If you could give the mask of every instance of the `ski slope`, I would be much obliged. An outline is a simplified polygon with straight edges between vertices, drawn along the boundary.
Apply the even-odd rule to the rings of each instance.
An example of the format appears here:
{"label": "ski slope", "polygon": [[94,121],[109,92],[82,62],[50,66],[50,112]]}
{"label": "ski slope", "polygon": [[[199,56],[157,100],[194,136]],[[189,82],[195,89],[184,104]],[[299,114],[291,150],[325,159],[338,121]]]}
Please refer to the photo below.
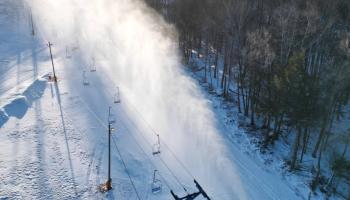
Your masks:
{"label": "ski slope", "polygon": [[[173,28],[156,16],[141,3],[125,0],[84,1],[80,0],[41,0],[23,1],[2,0],[0,4],[0,42],[0,109],[0,199],[153,199],[158,200],[171,199],[170,190],[181,196],[197,191],[193,182],[194,178],[201,184],[211,198],[221,200],[248,199],[304,199],[277,173],[265,171],[258,162],[240,150],[234,142],[224,133],[228,131],[215,120],[217,113],[213,112],[210,101],[205,98],[198,86],[182,69],[177,55],[175,34]],[[112,190],[107,193],[99,193],[98,186],[107,180],[107,121],[109,105],[112,107],[112,113],[116,118],[115,130],[112,137]],[[52,48],[58,83],[48,81],[48,76],[51,72],[51,62],[46,44],[49,40],[54,44]],[[156,168],[159,172],[159,178],[162,182],[163,188],[161,193],[155,194],[151,192],[152,175]],[[157,140],[156,134],[160,135],[161,155],[152,156],[152,149]],[[29,7],[32,10],[36,34],[32,37],[29,17]],[[116,105],[113,101],[117,85],[120,89],[121,103]],[[85,71],[89,85],[83,85],[83,71]],[[90,65],[96,64],[96,72],[90,72]]]}

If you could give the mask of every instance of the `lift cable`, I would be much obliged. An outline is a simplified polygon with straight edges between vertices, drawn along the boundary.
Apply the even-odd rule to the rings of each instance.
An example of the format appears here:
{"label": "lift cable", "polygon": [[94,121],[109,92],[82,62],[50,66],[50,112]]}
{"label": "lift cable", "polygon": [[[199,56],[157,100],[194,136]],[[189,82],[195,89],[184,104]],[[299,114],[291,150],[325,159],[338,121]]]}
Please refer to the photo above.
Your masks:
{"label": "lift cable", "polygon": [[134,183],[129,172],[125,162],[124,161],[124,160],[115,141],[115,139],[112,135],[112,140],[116,148],[116,150],[117,150],[121,160],[126,172],[133,187],[133,188],[135,191],[138,199],[141,200],[141,199],[136,188]]}
{"label": "lift cable", "polygon": [[[194,175],[190,172],[190,171],[179,158],[176,154],[165,142],[165,141],[160,139],[164,145],[169,151],[181,166],[192,179],[195,179]],[[140,117],[139,117],[150,129],[153,133],[153,134],[157,136],[158,134],[152,127],[145,119],[142,115],[136,108],[136,107],[131,104],[132,103],[127,102],[127,105],[128,103],[130,107],[131,106]]]}
{"label": "lift cable", "polygon": [[[185,187],[181,182],[179,179],[162,158],[159,155],[159,159],[168,170],[174,178],[176,181],[183,189],[188,195],[190,195]],[[140,130],[128,116],[123,109],[122,111],[124,114],[136,129],[142,136],[148,144],[152,146],[149,142],[143,135]],[[141,146],[137,141],[135,137],[131,134],[128,128],[122,122],[122,124],[127,130],[137,144],[142,150],[150,160],[151,164],[157,169],[151,160]],[[122,159],[123,163],[123,164],[133,185],[133,187],[135,187],[127,169],[124,161]],[[165,178],[159,174],[165,181],[165,185],[166,184],[170,191],[173,191],[169,184],[167,183]],[[116,144],[114,137],[112,135],[113,141],[114,143],[121,158],[120,152]],[[136,187],[135,190],[136,192]]]}
{"label": "lift cable", "polygon": [[[99,122],[103,127],[107,129],[108,128],[96,114],[93,110],[90,109],[90,108],[84,100],[79,97],[85,106],[94,116]],[[172,189],[167,182],[165,182],[167,186],[170,190]],[[122,160],[122,158],[120,154],[119,152],[120,152],[118,148],[117,147],[118,154],[119,154]],[[140,131],[132,121],[131,121],[135,127],[136,127],[139,132],[140,132]],[[127,116],[129,120],[130,121],[129,117],[128,117],[124,111],[125,116]],[[114,138],[113,136],[113,140],[115,144],[117,143],[114,140]],[[175,175],[172,172],[170,173],[173,175]],[[167,180],[164,177],[162,178],[165,180]],[[178,179],[176,178],[175,178],[178,182],[179,183]],[[130,175],[128,173],[128,175],[130,179]],[[123,161],[124,165],[126,163]],[[179,184],[183,187],[181,183]],[[138,194],[136,190],[134,191]],[[164,160],[163,163],[165,163]],[[147,139],[146,141],[148,142]],[[125,165],[123,166],[126,167]],[[167,168],[169,168],[168,166]],[[125,125],[124,126],[125,128]]]}
{"label": "lift cable", "polygon": [[[134,141],[139,147],[149,160],[152,166],[157,170],[158,170],[154,163],[153,162],[149,157],[145,150],[143,149],[141,145],[131,133],[129,129],[125,124],[125,122],[122,123],[122,125],[127,131]],[[183,184],[181,182],[179,179],[166,163],[160,156],[159,158],[160,160],[163,164],[168,170],[174,178],[178,184],[182,187],[187,194],[190,195]],[[128,116],[124,110],[124,108],[122,111],[127,118],[130,122],[141,135],[144,140],[151,146],[152,146],[149,142],[144,136],[141,132],[140,130]],[[159,173],[160,177],[164,180],[164,182],[170,191],[174,191],[173,190],[168,183],[164,177]],[[114,139],[113,137],[113,141],[116,146],[116,143]],[[117,149],[119,152],[118,148],[117,146]],[[123,164],[125,165],[124,161]],[[128,175],[130,176],[129,173]],[[128,171],[127,172],[128,174]]]}
{"label": "lift cable", "polygon": [[[124,122],[120,124],[122,124],[122,125],[126,130],[129,136],[130,135],[133,139],[134,141],[141,150],[146,156],[150,163],[153,167],[155,169],[159,171],[157,167],[156,167],[154,163],[144,149],[141,145],[136,139],[127,126],[125,126]],[[165,184],[168,188],[169,190],[173,190],[172,189],[164,177],[159,173],[159,176],[163,179]]]}
{"label": "lift cable", "polygon": [[[183,185],[179,179],[171,169],[167,163],[166,165],[166,163],[159,155],[158,157],[159,159],[171,174],[178,184],[182,187],[184,191],[188,194],[188,192],[184,185]],[[130,119],[123,108],[122,107],[122,111],[128,120],[135,128],[140,134],[145,141],[152,147],[152,144],[145,138],[144,134],[142,134],[141,130],[137,127],[135,123]],[[172,190],[171,187],[170,188],[168,184],[167,184],[169,189]],[[132,137],[135,139],[133,135]],[[165,180],[164,177],[163,179]]]}
{"label": "lift cable", "polygon": [[[130,175],[124,160],[121,154],[117,145],[113,136],[112,134],[112,139],[114,143],[118,154],[127,173],[130,181],[137,196],[139,200],[140,200],[140,198],[138,192]],[[89,111],[89,112],[93,114],[93,115],[101,125],[103,127],[107,130],[108,130],[108,128],[96,114],[88,105],[83,99],[79,97],[84,105]]]}
{"label": "lift cable", "polygon": [[[168,170],[177,182],[187,194],[189,194],[187,190],[184,185],[183,185],[179,179],[171,169],[161,157],[159,155],[159,159]],[[122,107],[122,111],[124,114],[133,125],[140,134],[145,141],[152,147],[152,145],[145,137],[136,125],[129,117],[124,109]],[[184,165],[178,158],[175,154],[169,147],[169,146],[164,143],[174,157],[181,166],[185,169],[186,173],[190,174],[190,175],[194,180],[194,177]],[[154,130],[150,125],[143,117],[138,111],[135,107],[130,104],[128,105],[130,105],[133,107],[140,116],[140,117],[147,125],[152,131],[156,136],[157,136],[156,132]],[[171,189],[168,184],[168,187],[171,191]],[[126,102],[125,100],[124,102]]]}
{"label": "lift cable", "polygon": [[[177,161],[185,170],[188,174],[188,175],[192,177],[196,186],[199,192],[189,193],[188,192],[186,189],[177,178],[175,175],[176,174],[173,174],[176,178],[180,185],[182,185],[184,190],[187,194],[186,196],[182,197],[178,197],[173,191],[173,190],[170,191],[175,200],[193,200],[199,196],[201,195],[208,200],[210,200],[210,198],[201,186],[196,180],[190,171],[178,157],[165,142],[163,142],[173,156]],[[145,119],[142,115],[136,108],[136,107],[129,103],[130,107],[131,105],[137,113],[144,122],[157,137],[159,142],[159,136],[155,130],[152,127]],[[163,159],[159,156],[159,158],[168,169],[168,170],[172,172],[168,165],[165,163]]]}

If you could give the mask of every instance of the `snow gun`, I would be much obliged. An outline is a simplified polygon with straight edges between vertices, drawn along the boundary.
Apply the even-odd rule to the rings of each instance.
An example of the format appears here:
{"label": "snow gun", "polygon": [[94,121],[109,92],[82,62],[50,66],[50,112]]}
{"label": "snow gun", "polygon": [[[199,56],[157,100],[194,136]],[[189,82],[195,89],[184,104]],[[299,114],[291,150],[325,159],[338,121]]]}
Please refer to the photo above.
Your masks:
{"label": "snow gun", "polygon": [[209,196],[206,193],[197,181],[194,178],[194,182],[198,190],[199,191],[191,194],[189,194],[183,197],[178,197],[172,190],[170,191],[175,200],[193,200],[199,196],[200,195],[201,195],[208,200],[210,200]]}

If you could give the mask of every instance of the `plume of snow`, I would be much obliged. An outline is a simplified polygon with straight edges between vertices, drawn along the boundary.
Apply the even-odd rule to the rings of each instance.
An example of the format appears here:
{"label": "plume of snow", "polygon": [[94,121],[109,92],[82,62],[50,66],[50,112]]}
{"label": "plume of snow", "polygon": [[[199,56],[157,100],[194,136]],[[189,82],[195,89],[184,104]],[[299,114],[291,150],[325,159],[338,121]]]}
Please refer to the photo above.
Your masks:
{"label": "plume of snow", "polygon": [[[44,38],[55,43],[55,47],[64,50],[66,45],[73,46],[79,46],[80,56],[73,58],[78,63],[89,63],[92,57],[96,58],[96,62],[100,64],[99,73],[101,79],[113,80],[115,85],[119,85],[123,100],[133,105],[141,112],[143,116],[160,135],[161,139],[167,143],[191,171],[210,195],[225,193],[237,195],[241,199],[247,198],[241,185],[239,177],[235,175],[234,164],[223,156],[228,153],[216,125],[215,117],[210,108],[210,102],[207,101],[194,81],[186,75],[182,68],[176,44],[178,44],[176,30],[142,2],[134,0],[26,0],[32,9],[36,26]],[[153,135],[147,134],[148,139],[155,140]],[[188,184],[193,184],[191,179]]]}

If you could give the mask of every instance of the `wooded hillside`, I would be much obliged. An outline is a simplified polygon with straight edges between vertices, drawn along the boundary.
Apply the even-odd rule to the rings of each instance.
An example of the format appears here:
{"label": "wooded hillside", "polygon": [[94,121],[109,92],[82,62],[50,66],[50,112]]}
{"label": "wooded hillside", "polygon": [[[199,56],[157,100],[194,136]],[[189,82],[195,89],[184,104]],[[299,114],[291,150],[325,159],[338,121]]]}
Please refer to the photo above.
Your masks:
{"label": "wooded hillside", "polygon": [[[179,46],[183,55],[183,61],[187,64],[192,56],[192,50],[196,50],[206,61],[204,81],[208,82],[210,87],[214,84],[211,78],[219,78],[223,94],[227,101],[237,102],[238,110],[250,119],[250,125],[260,129],[264,139],[260,148],[268,148],[278,140],[286,127],[294,135],[290,151],[290,157],[287,163],[291,171],[298,170],[303,164],[303,156],[310,153],[315,160],[312,169],[314,177],[309,186],[314,190],[318,188],[328,193],[337,191],[338,182],[345,183],[350,191],[349,176],[350,163],[348,149],[350,138],[350,123],[346,132],[337,132],[334,126],[336,122],[342,121],[349,107],[350,85],[350,1],[346,0],[268,0],[146,0],[150,5],[163,15],[165,19],[176,26],[179,32]],[[321,169],[322,158],[324,153],[333,154],[334,158],[329,169]],[[321,171],[331,171],[330,176],[323,176]],[[333,152],[335,143],[337,148],[342,150]],[[350,199],[350,194],[341,194],[346,198]],[[218,65],[221,59],[224,65]]]}

